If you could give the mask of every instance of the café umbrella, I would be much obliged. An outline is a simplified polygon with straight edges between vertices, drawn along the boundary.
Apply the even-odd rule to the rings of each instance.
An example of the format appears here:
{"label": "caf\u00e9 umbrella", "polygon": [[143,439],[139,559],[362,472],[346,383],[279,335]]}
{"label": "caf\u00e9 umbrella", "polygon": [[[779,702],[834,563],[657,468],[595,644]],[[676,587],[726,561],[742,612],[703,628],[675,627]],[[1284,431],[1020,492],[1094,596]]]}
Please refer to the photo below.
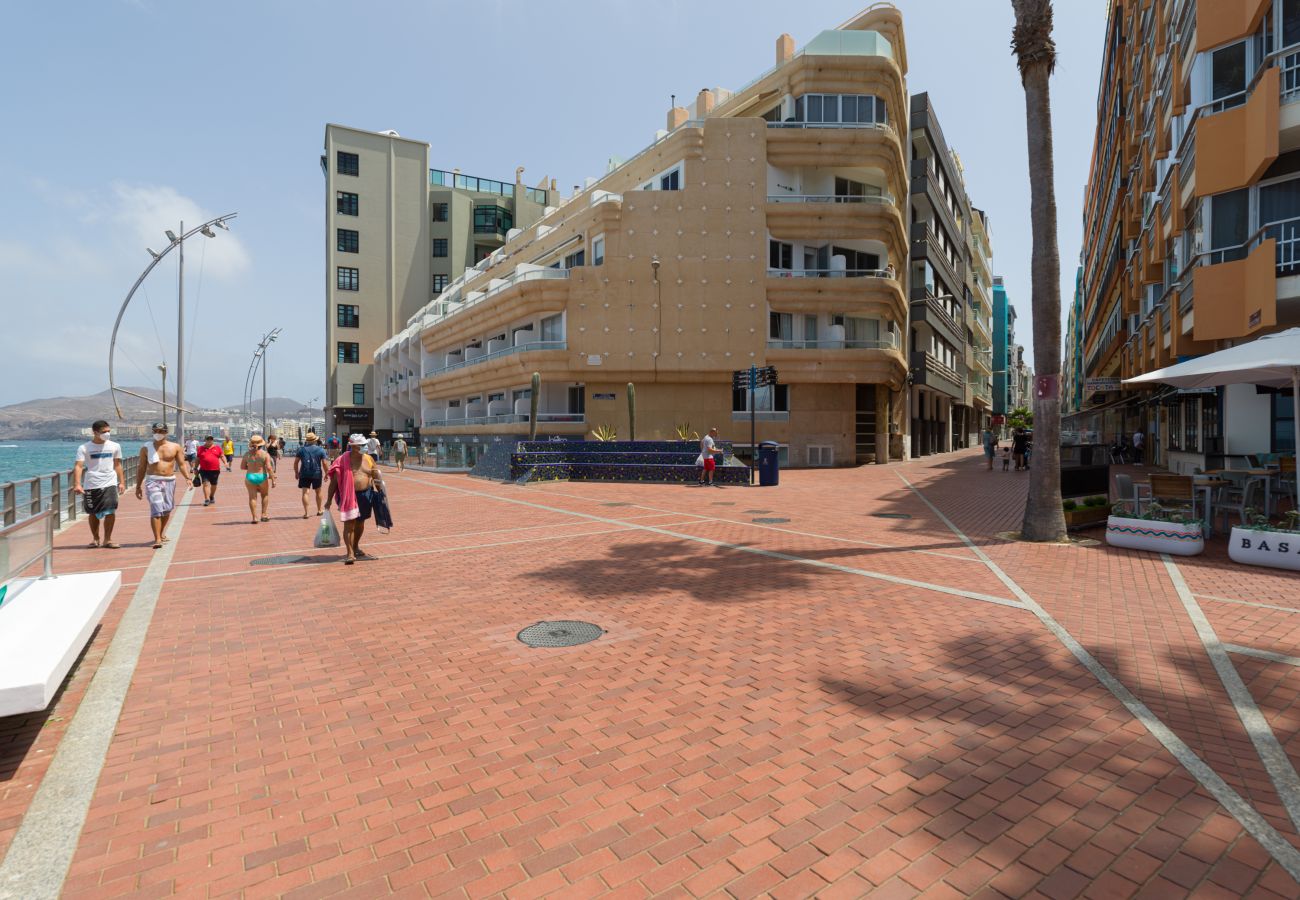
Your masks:
{"label": "caf\u00e9 umbrella", "polygon": [[1256,339],[1234,347],[1202,356],[1125,380],[1125,384],[1161,383],[1180,388],[1211,387],[1233,384],[1253,384],[1276,388],[1290,388],[1295,411],[1296,447],[1300,449],[1300,326]]}

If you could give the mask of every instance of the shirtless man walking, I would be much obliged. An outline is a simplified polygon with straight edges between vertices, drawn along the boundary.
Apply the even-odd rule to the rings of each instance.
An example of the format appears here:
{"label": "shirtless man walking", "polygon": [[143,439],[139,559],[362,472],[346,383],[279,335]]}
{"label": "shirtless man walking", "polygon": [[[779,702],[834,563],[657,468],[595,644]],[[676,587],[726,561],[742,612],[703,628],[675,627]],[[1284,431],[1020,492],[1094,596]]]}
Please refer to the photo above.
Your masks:
{"label": "shirtless man walking", "polygon": [[154,538],[153,549],[160,549],[167,539],[165,531],[175,504],[176,476],[177,468],[187,483],[191,480],[192,474],[185,460],[181,446],[167,439],[168,431],[166,424],[156,423],[152,426],[153,442],[140,450],[135,495],[138,500],[146,496],[150,505],[151,525]]}
{"label": "shirtless man walking", "polygon": [[364,451],[368,441],[360,434],[351,434],[348,442],[349,452],[340,456],[329,469],[330,482],[325,503],[326,509],[338,497],[340,517],[343,521],[343,533],[345,548],[345,564],[350,565],[357,559],[375,559],[373,555],[362,551],[359,544],[364,531],[365,522],[371,515],[375,494],[384,490],[383,480],[375,460]]}

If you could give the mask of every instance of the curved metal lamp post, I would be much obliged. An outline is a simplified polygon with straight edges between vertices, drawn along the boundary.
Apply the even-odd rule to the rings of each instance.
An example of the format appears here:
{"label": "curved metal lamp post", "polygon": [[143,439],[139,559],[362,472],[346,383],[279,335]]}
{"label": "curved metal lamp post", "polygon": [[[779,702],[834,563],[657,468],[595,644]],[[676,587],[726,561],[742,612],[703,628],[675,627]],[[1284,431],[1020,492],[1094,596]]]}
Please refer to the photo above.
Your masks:
{"label": "curved metal lamp post", "polygon": [[261,433],[266,437],[267,426],[266,403],[266,372],[265,361],[270,344],[277,340],[283,329],[278,327],[264,335],[253,356],[246,376],[245,395],[245,418],[251,417],[252,389],[259,366],[262,372],[262,428]]}
{"label": "curved metal lamp post", "polygon": [[184,294],[183,289],[184,241],[197,234],[215,238],[214,226],[229,231],[228,221],[237,217],[237,213],[230,213],[210,220],[186,232],[181,222],[181,235],[177,235],[170,230],[166,232],[169,242],[163,252],[157,253],[146,247],[152,259],[130,289],[116,317],[110,342],[109,372],[110,390],[118,418],[123,417],[115,395],[121,393],[147,400],[153,399],[116,386],[114,376],[115,348],[118,331],[125,312],[133,296],[148,275],[171,250],[179,249],[178,280],[178,340],[175,372],[177,381],[176,404],[170,405],[163,401],[164,409],[170,407],[177,411],[176,438],[178,442],[184,442],[184,417],[186,410],[184,406]]}

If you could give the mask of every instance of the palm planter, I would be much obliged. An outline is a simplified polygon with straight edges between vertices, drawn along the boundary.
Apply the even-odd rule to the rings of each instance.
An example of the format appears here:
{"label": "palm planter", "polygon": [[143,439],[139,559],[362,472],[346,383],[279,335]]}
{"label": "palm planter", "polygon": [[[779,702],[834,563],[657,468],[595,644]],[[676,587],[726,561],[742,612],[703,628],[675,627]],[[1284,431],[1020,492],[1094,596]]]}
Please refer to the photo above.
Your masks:
{"label": "palm planter", "polygon": [[1113,514],[1108,517],[1106,524],[1106,539],[1108,544],[1116,547],[1185,556],[1199,555],[1204,549],[1204,538],[1201,522],[1184,523],[1152,519],[1132,518]]}

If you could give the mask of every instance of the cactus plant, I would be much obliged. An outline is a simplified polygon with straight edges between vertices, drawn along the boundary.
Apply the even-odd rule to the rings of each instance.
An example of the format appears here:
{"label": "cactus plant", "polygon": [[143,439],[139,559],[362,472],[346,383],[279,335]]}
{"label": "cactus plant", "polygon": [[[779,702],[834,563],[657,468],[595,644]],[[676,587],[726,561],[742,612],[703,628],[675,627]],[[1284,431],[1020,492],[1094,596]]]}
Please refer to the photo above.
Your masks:
{"label": "cactus plant", "polygon": [[627,385],[627,396],[629,416],[629,432],[630,440],[636,441],[636,398],[635,385],[630,382]]}
{"label": "cactus plant", "polygon": [[689,422],[684,422],[675,426],[677,438],[682,441],[693,440],[699,441],[700,437],[699,434],[691,429]]}
{"label": "cactus plant", "polygon": [[534,372],[531,379],[530,413],[529,424],[529,441],[536,440],[541,378],[540,373]]}
{"label": "cactus plant", "polygon": [[593,437],[598,441],[603,442],[612,442],[617,440],[617,430],[615,426],[607,424],[603,424],[596,427],[592,432]]}

